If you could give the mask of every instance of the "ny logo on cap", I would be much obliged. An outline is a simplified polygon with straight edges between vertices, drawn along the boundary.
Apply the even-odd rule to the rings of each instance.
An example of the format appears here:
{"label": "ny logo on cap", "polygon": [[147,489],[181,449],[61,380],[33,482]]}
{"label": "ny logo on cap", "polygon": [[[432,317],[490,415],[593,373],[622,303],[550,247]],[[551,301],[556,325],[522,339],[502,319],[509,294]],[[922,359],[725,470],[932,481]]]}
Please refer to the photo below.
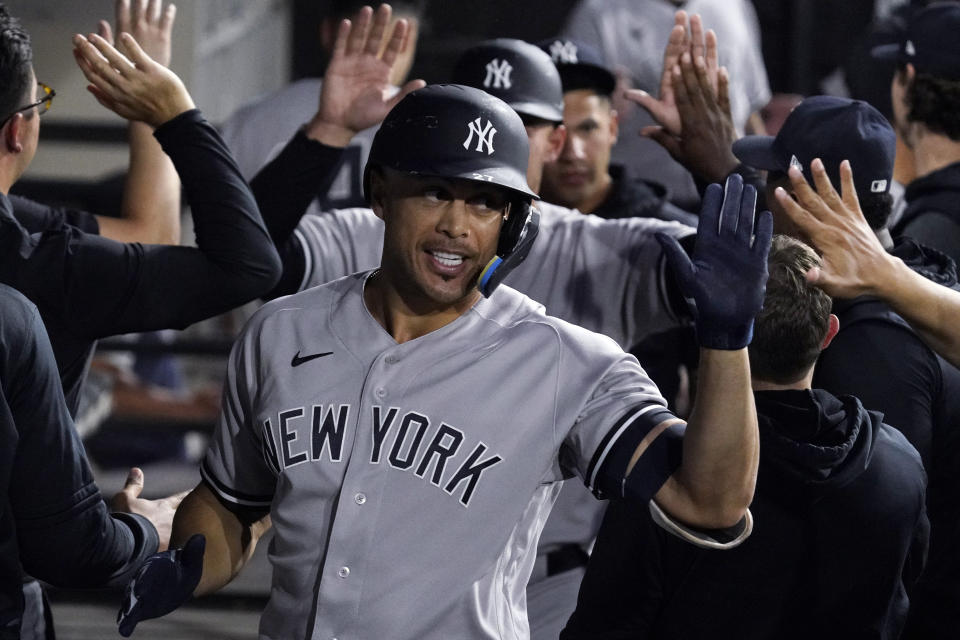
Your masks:
{"label": "ny logo on cap", "polygon": [[882,193],[886,191],[887,185],[887,180],[882,179],[880,180],[872,180],[870,187],[870,191],[873,193]]}
{"label": "ny logo on cap", "polygon": [[488,119],[485,126],[481,124],[481,118],[477,117],[475,120],[468,122],[469,129],[467,138],[463,143],[463,147],[469,150],[475,133],[477,136],[477,145],[474,151],[483,152],[485,146],[488,156],[494,152],[493,142],[493,138],[497,130]]}
{"label": "ny logo on cap", "polygon": [[578,52],[577,45],[569,41],[556,40],[550,46],[550,53],[552,58],[555,63],[568,64],[578,64]]}
{"label": "ny logo on cap", "polygon": [[791,155],[789,166],[796,168],[802,172],[803,168],[801,163],[795,155]]}
{"label": "ny logo on cap", "polygon": [[916,54],[915,47],[911,40],[907,40],[905,44],[904,49],[905,53],[910,56],[914,56]]}
{"label": "ny logo on cap", "polygon": [[513,69],[508,60],[500,60],[495,58],[486,64],[486,76],[483,82],[484,88],[505,89],[510,89],[512,85],[510,76]]}

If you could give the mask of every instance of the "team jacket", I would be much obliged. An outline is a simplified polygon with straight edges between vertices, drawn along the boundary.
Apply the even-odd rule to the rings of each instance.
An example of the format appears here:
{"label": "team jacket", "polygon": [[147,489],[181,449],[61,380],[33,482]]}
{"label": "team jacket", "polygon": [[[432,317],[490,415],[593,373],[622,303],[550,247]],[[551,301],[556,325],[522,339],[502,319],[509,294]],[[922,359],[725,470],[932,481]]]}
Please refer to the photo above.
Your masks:
{"label": "team jacket", "polygon": [[0,639],[19,639],[23,604],[21,569],[53,585],[68,587],[123,586],[146,557],[157,550],[158,536],[152,524],[138,515],[110,514],[95,484],[81,444],[68,413],[50,345],[36,308],[17,292],[0,283],[0,467]]}
{"label": "team jacket", "polygon": [[902,217],[893,230],[894,236],[905,235],[947,254],[955,261],[960,261],[960,163],[955,163],[913,180],[906,188],[904,195],[906,207]]}
{"label": "team jacket", "polygon": [[903,627],[908,607],[907,592],[922,569],[928,529],[924,508],[925,475],[917,452],[898,431],[882,423],[880,414],[866,411],[857,399],[809,390],[756,392],[761,452],[755,498],[751,506],[757,525],[752,536],[734,550],[716,552],[688,545],[664,533],[647,515],[620,502],[610,502],[581,590],[577,609],[560,638],[566,640],[740,638],[747,640],[831,638],[895,640]]}

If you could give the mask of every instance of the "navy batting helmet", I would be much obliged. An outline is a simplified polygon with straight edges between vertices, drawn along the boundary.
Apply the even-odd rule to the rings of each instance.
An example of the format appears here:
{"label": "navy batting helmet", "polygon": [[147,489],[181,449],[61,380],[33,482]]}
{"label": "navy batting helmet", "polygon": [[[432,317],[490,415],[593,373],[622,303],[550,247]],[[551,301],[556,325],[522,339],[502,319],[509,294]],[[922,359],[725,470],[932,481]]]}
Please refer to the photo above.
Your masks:
{"label": "navy batting helmet", "polygon": [[501,38],[483,42],[467,50],[459,59],[454,69],[452,81],[483,90],[503,100],[519,114],[559,123],[563,121],[563,92],[560,76],[550,56],[536,46],[521,40]]}
{"label": "navy batting helmet", "polygon": [[373,167],[382,167],[409,174],[461,179],[496,185],[512,193],[510,212],[501,228],[496,255],[482,272],[478,282],[479,291],[488,296],[508,272],[525,258],[538,230],[539,215],[529,204],[537,196],[525,181],[529,154],[529,142],[523,123],[517,113],[501,100],[478,89],[456,85],[431,85],[408,94],[389,112],[375,136],[370,150],[363,181],[365,197],[370,203],[370,172]]}

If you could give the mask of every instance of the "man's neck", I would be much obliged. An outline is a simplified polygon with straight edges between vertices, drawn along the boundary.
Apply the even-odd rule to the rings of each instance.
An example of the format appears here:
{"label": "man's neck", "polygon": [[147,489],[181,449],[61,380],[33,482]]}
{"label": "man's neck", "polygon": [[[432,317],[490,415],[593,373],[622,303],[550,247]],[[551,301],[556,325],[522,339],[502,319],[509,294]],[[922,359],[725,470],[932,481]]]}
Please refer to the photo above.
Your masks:
{"label": "man's neck", "polygon": [[392,337],[399,344],[415,339],[442,328],[454,321],[473,307],[480,298],[480,293],[475,289],[461,300],[448,305],[442,305],[426,301],[413,301],[411,295],[406,295],[392,284],[386,276],[379,270],[368,278],[364,291],[364,301],[370,313]]}
{"label": "man's neck", "polygon": [[754,391],[772,391],[795,390],[804,390],[812,388],[813,367],[804,376],[795,382],[791,383],[783,384],[761,379],[756,377],[752,377],[751,384]]}
{"label": "man's neck", "polygon": [[932,132],[922,126],[918,126],[911,142],[914,153],[916,177],[920,178],[945,167],[960,161],[960,142],[951,140],[948,136]]}

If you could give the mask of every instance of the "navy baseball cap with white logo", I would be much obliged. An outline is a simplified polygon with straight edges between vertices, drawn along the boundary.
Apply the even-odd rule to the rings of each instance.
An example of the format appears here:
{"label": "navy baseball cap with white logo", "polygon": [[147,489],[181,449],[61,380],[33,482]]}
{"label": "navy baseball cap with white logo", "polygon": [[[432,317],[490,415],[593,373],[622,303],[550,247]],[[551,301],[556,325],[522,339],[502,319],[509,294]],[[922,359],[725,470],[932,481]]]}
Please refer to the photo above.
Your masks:
{"label": "navy baseball cap with white logo", "polygon": [[882,114],[866,102],[830,96],[814,96],[805,99],[794,108],[787,118],[776,136],[747,136],[736,141],[732,149],[735,156],[745,164],[758,169],[785,172],[792,166],[797,166],[811,183],[810,163],[818,157],[823,161],[827,174],[835,188],[840,189],[839,164],[846,159],[850,161],[858,194],[875,193],[888,193],[892,179],[896,146],[895,132]]}
{"label": "navy baseball cap with white logo", "polygon": [[911,17],[899,43],[880,45],[871,50],[873,57],[913,64],[918,72],[926,73],[949,80],[960,80],[960,3],[952,2],[936,2],[914,13]]}
{"label": "navy baseball cap with white logo", "polygon": [[616,86],[616,77],[607,67],[599,51],[589,45],[572,39],[556,38],[540,42],[539,46],[551,57],[560,74],[564,92],[582,89],[594,89],[599,95],[611,96]]}

